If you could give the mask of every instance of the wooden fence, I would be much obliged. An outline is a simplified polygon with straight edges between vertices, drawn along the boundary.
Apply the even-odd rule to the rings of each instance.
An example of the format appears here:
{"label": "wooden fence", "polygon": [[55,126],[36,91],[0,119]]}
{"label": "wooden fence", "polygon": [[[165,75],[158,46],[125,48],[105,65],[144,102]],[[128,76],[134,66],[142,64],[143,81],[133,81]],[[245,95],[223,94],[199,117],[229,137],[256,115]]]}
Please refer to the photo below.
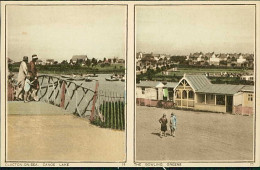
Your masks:
{"label": "wooden fence", "polygon": [[106,91],[99,90],[97,96],[98,100],[97,102],[99,107],[97,109],[96,115],[94,120],[93,123],[98,125],[102,127],[124,130],[125,128],[125,98],[122,94]]}
{"label": "wooden fence", "polygon": [[[96,91],[93,90],[89,88],[82,86],[83,83],[78,84],[73,81],[69,81],[65,79],[58,77],[52,76],[42,75],[38,77],[38,78],[40,86],[38,87],[40,87],[37,94],[39,98],[40,101],[44,101],[51,104],[61,107],[68,111],[78,115],[78,116],[83,117],[90,116],[90,119],[92,119],[94,115],[95,101]],[[98,86],[98,82],[96,82],[96,86]]]}

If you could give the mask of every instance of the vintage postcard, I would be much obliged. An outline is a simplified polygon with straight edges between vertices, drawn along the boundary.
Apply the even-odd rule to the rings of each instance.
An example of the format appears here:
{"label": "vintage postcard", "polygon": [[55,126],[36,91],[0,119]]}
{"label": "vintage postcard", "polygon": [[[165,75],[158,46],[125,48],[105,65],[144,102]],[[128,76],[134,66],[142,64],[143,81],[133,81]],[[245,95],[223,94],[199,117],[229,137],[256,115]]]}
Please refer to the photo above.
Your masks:
{"label": "vintage postcard", "polygon": [[259,91],[259,50],[260,31],[259,22],[260,3],[255,1],[99,1],[82,1],[78,2],[68,1],[1,1],[1,136],[1,167],[208,167],[259,167],[259,108],[260,104]]}
{"label": "vintage postcard", "polygon": [[15,4],[6,4],[5,9],[5,34],[5,57],[4,61],[6,65],[5,74],[3,78],[6,82],[2,83],[6,91],[5,114],[5,146],[4,150],[6,162],[108,162],[125,162],[126,158],[126,105],[125,101],[126,89],[126,80],[125,69],[126,61],[127,5],[75,5],[69,5],[27,4],[23,5]]}
{"label": "vintage postcard", "polygon": [[252,4],[244,5],[202,5],[198,4],[190,5],[148,5],[135,5],[135,44],[136,54],[135,58],[136,66],[136,84],[135,140],[135,162],[255,162],[255,120],[256,115],[255,94],[255,79],[257,74],[255,70],[255,57],[256,6]]}

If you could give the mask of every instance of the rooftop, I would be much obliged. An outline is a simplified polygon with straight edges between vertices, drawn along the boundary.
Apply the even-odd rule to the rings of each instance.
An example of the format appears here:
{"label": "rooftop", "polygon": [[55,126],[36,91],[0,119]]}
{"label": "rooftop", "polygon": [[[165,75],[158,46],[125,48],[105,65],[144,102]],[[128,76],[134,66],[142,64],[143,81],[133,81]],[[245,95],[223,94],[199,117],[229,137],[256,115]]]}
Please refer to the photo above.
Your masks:
{"label": "rooftop", "polygon": [[199,91],[196,92],[200,93],[204,93],[219,94],[223,94],[232,95],[240,91],[244,86],[245,85],[238,85],[222,84],[211,84],[197,90]]}
{"label": "rooftop", "polygon": [[211,83],[209,79],[204,75],[184,75],[184,77],[182,77],[188,81],[188,82],[194,89],[196,91],[206,86],[211,85]]}

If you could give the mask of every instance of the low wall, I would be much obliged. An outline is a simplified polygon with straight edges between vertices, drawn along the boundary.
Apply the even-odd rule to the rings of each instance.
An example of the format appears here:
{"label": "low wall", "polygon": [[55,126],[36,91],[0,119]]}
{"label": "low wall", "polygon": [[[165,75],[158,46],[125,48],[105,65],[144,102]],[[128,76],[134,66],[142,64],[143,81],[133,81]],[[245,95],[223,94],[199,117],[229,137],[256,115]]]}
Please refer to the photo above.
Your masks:
{"label": "low wall", "polygon": [[202,110],[216,112],[224,112],[225,114],[226,110],[226,106],[224,105],[218,105],[204,104],[200,104],[196,103],[194,109],[197,110]]}
{"label": "low wall", "polygon": [[234,114],[245,115],[252,115],[253,113],[253,108],[251,107],[243,107],[240,105],[238,106],[234,106],[233,108],[233,112]]}
{"label": "low wall", "polygon": [[[144,106],[157,107],[158,103],[160,100],[153,100],[141,98],[136,98],[136,104],[139,106]],[[167,107],[169,108],[174,106],[174,105],[173,101],[161,101],[163,106],[163,107],[167,108]]]}

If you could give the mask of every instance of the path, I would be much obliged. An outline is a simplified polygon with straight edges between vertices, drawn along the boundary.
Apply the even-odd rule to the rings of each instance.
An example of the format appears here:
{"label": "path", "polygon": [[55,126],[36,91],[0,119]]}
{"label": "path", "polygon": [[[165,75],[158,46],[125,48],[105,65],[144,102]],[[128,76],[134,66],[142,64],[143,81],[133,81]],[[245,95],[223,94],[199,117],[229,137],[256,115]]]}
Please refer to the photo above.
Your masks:
{"label": "path", "polygon": [[7,160],[48,161],[73,161],[80,162],[78,161],[91,162],[122,162],[125,158],[125,132],[101,128],[91,124],[87,119],[77,117],[56,106],[40,102],[31,102],[27,103],[19,102],[8,102],[8,110],[9,110],[7,119],[8,127],[8,135]]}
{"label": "path", "polygon": [[[136,109],[137,113],[136,122],[136,159],[139,161],[157,161],[161,160],[166,161],[180,161],[216,160],[220,161],[221,160],[227,161],[228,160],[253,160],[253,116],[246,116],[226,114],[202,112],[185,111],[181,110],[163,109],[153,107],[137,106]],[[158,121],[162,114],[166,113],[168,120],[172,111],[177,115],[177,126],[176,137],[169,136],[161,138],[159,137],[160,125]]]}

